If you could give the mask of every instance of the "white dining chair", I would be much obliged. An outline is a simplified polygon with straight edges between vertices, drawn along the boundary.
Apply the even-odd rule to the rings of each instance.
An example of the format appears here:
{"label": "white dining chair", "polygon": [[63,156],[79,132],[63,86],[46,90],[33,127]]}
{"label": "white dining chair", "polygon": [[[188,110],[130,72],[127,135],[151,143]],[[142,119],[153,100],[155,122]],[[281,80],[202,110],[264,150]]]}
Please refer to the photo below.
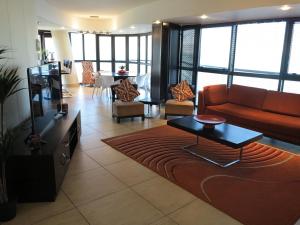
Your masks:
{"label": "white dining chair", "polygon": [[101,76],[101,97],[104,90],[105,90],[106,95],[109,99],[111,95],[111,89],[110,91],[111,85],[113,85],[115,83],[114,78],[111,76]]}
{"label": "white dining chair", "polygon": [[93,90],[92,97],[92,99],[96,91],[96,95],[98,94],[99,90],[102,91],[102,81],[100,73],[96,72],[98,73],[93,73],[93,74],[95,81]]}
{"label": "white dining chair", "polygon": [[145,82],[147,77],[146,73],[145,75],[140,75],[136,77],[136,82],[138,86],[139,89],[143,89],[146,90],[145,86]]}

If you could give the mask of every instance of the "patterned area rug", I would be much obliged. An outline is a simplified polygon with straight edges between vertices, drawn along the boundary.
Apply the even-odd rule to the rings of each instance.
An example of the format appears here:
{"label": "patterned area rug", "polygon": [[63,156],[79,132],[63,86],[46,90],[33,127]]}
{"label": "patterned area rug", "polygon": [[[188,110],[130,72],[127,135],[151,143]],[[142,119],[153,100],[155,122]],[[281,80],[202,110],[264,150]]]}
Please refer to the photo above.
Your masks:
{"label": "patterned area rug", "polygon": [[[138,162],[185,189],[246,225],[293,225],[300,217],[300,156],[295,155],[282,150],[258,143],[252,143],[244,148],[243,158],[241,162],[230,167],[226,168],[222,168],[182,150],[183,146],[195,143],[196,139],[194,135],[166,125],[159,127],[141,131],[126,135],[110,138],[103,140],[107,144]],[[222,156],[227,159],[238,155],[238,151],[206,139],[200,137],[200,151],[204,151],[208,154],[215,155],[222,161]]]}

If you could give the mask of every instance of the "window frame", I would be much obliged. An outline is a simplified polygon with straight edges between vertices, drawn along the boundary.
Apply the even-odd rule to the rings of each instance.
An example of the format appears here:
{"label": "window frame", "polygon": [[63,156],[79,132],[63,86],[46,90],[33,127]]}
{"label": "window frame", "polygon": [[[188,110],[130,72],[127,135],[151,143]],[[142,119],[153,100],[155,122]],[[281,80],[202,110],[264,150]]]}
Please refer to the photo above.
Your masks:
{"label": "window frame", "polygon": [[[199,58],[200,56],[201,28],[210,28],[225,27],[232,26],[231,42],[230,53],[229,51],[230,56],[228,68],[206,67],[200,66],[200,60],[198,60],[196,54],[194,56],[194,61],[197,60],[196,71],[193,78],[193,85],[197,85],[197,72],[206,72],[211,73],[224,74],[227,78],[227,87],[232,85],[234,76],[256,77],[259,78],[275,79],[278,80],[278,87],[277,91],[282,92],[284,87],[284,80],[295,81],[300,81],[300,74],[292,74],[288,73],[289,60],[291,49],[293,27],[296,22],[300,22],[300,18],[299,17],[295,18],[284,18],[268,19],[252,20],[237,22],[222,23],[216,24],[197,25],[193,25],[183,26],[181,30],[181,45],[180,54],[182,54],[182,31],[186,29],[194,29],[199,31],[199,37],[195,37],[194,41],[199,43],[197,50]],[[284,37],[282,54],[281,59],[280,71],[278,76],[278,73],[249,70],[237,71],[234,70],[235,65],[236,43],[237,33],[237,29],[238,25],[256,23],[267,23],[270,22],[286,22],[286,27]],[[182,58],[180,58],[179,71],[184,70],[195,70],[195,64],[193,68],[188,68],[181,66]],[[179,73],[180,79],[182,75]]]}
{"label": "window frame", "polygon": [[[132,63],[137,64],[138,75],[140,75],[140,65],[142,64],[146,66],[146,74],[148,70],[148,66],[151,66],[151,60],[153,59],[148,59],[148,43],[149,35],[153,35],[152,34],[151,32],[135,34],[96,34],[96,59],[94,60],[86,60],[85,55],[85,48],[84,33],[82,32],[69,32],[69,39],[72,45],[72,41],[71,34],[74,33],[81,33],[82,37],[82,51],[83,53],[82,60],[74,60],[75,64],[84,61],[88,61],[95,62],[96,64],[97,71],[98,71],[102,68],[100,68],[100,63],[111,63],[111,70],[112,72],[116,72],[115,65],[117,63],[121,63],[125,65],[127,70],[128,68],[129,70],[129,63]],[[110,36],[111,38],[111,60],[100,60],[100,51],[99,46],[100,48],[99,37],[102,36]],[[121,36],[125,37],[125,43],[126,41],[125,50],[125,60],[116,60],[115,57],[115,37],[119,37],[117,36]],[[137,38],[137,46],[138,51],[137,56],[138,58],[136,62],[130,62],[129,57],[129,37],[132,36],[136,36]],[[141,36],[145,36],[146,40],[145,50],[146,54],[146,60],[144,64],[140,60],[140,38]]]}

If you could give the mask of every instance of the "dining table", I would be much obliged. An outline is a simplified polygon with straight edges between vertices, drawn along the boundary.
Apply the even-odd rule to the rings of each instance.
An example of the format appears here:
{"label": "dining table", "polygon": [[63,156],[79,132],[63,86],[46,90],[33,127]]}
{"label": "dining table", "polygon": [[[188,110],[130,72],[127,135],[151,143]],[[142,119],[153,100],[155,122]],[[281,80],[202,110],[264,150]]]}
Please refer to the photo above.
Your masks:
{"label": "dining table", "polygon": [[114,81],[121,80],[121,79],[124,80],[130,77],[134,78],[135,77],[139,76],[139,74],[130,72],[124,74],[120,74],[116,72],[100,71],[101,75],[104,76],[112,76],[114,79]]}

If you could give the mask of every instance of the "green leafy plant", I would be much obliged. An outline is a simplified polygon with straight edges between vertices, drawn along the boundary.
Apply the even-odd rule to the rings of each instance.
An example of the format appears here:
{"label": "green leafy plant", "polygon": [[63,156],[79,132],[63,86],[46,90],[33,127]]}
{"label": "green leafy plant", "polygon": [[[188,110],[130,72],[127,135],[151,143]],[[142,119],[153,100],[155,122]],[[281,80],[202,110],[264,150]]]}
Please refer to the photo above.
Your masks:
{"label": "green leafy plant", "polygon": [[10,152],[12,148],[13,140],[14,136],[12,130],[4,129],[4,107],[7,99],[19,91],[23,89],[18,87],[22,80],[18,77],[18,67],[12,66],[7,65],[7,58],[6,54],[9,50],[5,48],[0,48],[0,107],[1,118],[0,122],[1,124],[0,141],[0,163],[1,167],[0,168],[1,172],[0,177],[0,204],[8,203],[8,197],[6,179],[6,163]]}

